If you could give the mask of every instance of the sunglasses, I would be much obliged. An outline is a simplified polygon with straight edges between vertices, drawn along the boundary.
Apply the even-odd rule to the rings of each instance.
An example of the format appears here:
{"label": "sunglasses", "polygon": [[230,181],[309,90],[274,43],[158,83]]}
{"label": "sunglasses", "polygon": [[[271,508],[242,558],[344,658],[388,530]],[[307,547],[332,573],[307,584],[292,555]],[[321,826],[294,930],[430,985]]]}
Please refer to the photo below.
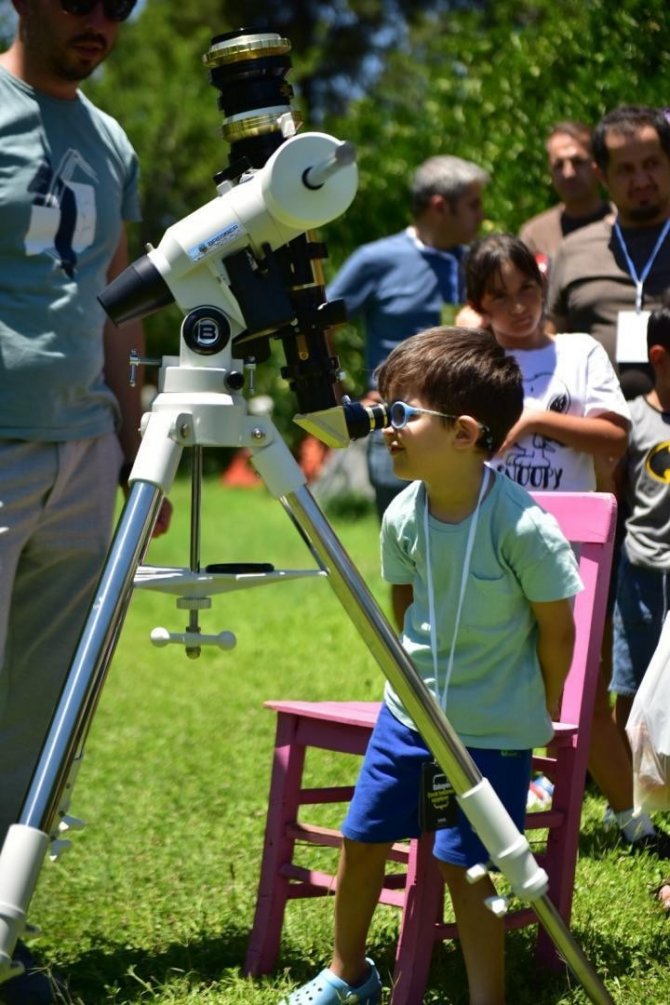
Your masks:
{"label": "sunglasses", "polygon": [[431,415],[454,420],[459,417],[452,415],[410,405],[402,401],[396,401],[388,406],[388,410],[389,422],[394,429],[402,429],[415,418],[422,414]]}
{"label": "sunglasses", "polygon": [[[135,6],[136,0],[102,0],[103,4],[104,13],[107,19],[114,21],[121,22],[127,19]],[[98,0],[60,0],[60,5],[63,11],[71,15],[80,16],[88,14],[93,10]]]}
{"label": "sunglasses", "polygon": [[[403,401],[396,401],[387,406],[389,422],[391,426],[397,430],[405,428],[413,419],[422,414],[431,415],[456,421],[459,416],[418,407],[412,406]],[[493,450],[492,434],[487,426],[479,423],[483,438],[482,445],[486,450]]]}

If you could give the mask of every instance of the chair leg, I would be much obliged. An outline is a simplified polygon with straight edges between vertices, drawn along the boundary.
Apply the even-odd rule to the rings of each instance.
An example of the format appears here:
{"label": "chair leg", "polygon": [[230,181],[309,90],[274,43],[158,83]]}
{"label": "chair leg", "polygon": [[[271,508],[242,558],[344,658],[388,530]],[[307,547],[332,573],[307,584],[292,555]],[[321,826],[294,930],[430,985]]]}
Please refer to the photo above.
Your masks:
{"label": "chair leg", "polygon": [[433,948],[436,938],[435,926],[443,919],[444,883],[432,854],[433,834],[428,834],[411,841],[404,904],[397,947],[391,999],[391,1005],[422,1005],[430,968]]}
{"label": "chair leg", "polygon": [[[557,757],[553,807],[564,814],[565,825],[549,832],[545,861],[544,865],[549,877],[548,895],[567,926],[570,922],[574,885],[578,853],[580,824],[585,772],[584,766],[577,768],[574,748],[560,750]],[[542,965],[554,970],[560,970],[565,965],[558,955],[554,943],[540,925],[536,948],[536,960]]]}
{"label": "chair leg", "polygon": [[287,824],[296,820],[299,806],[299,795],[305,758],[305,747],[296,742],[297,717],[279,713],[277,721],[276,736],[264,846],[254,921],[244,965],[244,973],[248,976],[257,976],[271,972],[275,966],[279,952],[286,902],[288,898],[289,880],[281,875],[281,865],[292,861],[295,840],[286,834]]}

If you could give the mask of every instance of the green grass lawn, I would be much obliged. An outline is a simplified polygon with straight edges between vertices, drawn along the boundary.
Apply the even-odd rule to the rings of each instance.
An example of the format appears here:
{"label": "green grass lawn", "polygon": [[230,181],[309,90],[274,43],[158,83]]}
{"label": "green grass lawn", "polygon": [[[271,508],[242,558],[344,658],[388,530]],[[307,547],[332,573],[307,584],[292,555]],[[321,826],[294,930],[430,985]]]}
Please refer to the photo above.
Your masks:
{"label": "green grass lawn", "polygon": [[[271,698],[377,700],[384,680],[326,581],[297,581],[220,596],[200,618],[203,632],[233,631],[239,640],[234,651],[205,650],[200,660],[189,660],[178,646],[156,650],[148,637],[157,624],[182,632],[187,619],[169,596],[136,590],[86,748],[71,811],[87,820],[86,830],[74,836],[74,846],[57,864],[45,863],[29,919],[43,929],[35,948],[68,978],[71,1005],[105,1005],[142,1002],[271,1005],[327,962],[331,946],[332,900],[302,900],[289,903],[278,970],[268,977],[250,982],[240,975],[253,914],[263,836],[275,719],[261,704]],[[668,1005],[670,1001],[670,928],[649,892],[665,870],[653,858],[627,854],[601,826],[603,799],[589,792],[585,800],[581,852],[574,903],[573,932],[618,1004]],[[270,561],[278,568],[311,568],[312,558],[281,506],[262,489],[230,490],[208,478],[203,499],[203,562]],[[533,928],[509,935],[509,1005],[545,1005],[588,1000],[572,976],[539,974],[532,957]],[[333,521],[340,538],[383,607],[388,596],[379,576],[376,518],[371,514]],[[447,943],[436,949],[426,1003],[460,1005],[468,1000],[458,948]],[[188,565],[188,483],[177,480],[172,495],[176,510],[171,534],[151,544],[149,560],[155,564]],[[369,946],[389,987],[398,913],[384,906],[378,909]],[[353,781],[357,764],[351,759],[330,756],[308,762],[313,781]]]}

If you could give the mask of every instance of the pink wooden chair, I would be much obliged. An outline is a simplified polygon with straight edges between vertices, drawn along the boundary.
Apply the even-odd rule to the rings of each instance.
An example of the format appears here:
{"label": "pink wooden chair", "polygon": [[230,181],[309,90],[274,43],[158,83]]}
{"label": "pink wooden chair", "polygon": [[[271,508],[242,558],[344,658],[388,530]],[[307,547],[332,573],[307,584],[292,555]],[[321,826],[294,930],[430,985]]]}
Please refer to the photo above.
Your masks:
{"label": "pink wooden chair", "polygon": [[[549,876],[549,895],[565,921],[569,924],[578,848],[580,819],[594,699],[600,659],[616,521],[616,502],[612,495],[595,493],[539,493],[534,498],[557,519],[566,537],[579,546],[580,574],[585,587],[575,600],[576,642],[572,665],[563,696],[559,721],[555,722],[555,736],[546,754],[534,756],[534,767],[552,779],[555,786],[550,810],[527,814],[526,831],[548,830],[545,850],[535,856]],[[333,702],[269,701],[264,704],[278,715],[264,848],[255,917],[244,969],[251,976],[272,972],[277,962],[286,903],[289,899],[322,896],[335,892],[335,875],[298,865],[294,860],[295,844],[338,847],[341,837],[338,831],[298,820],[301,806],[349,801],[353,790],[351,786],[302,788],[305,752],[310,747],[357,755],[364,753],[379,707],[378,703],[337,701]],[[444,887],[432,855],[432,834],[420,838],[395,845],[389,859],[407,864],[405,871],[388,873],[379,903],[396,905],[402,911],[393,979],[392,1005],[421,1005],[435,941],[457,937],[456,925],[443,923]],[[554,945],[541,927],[537,944],[537,956],[546,965],[557,965]],[[505,915],[507,928],[515,928],[538,921],[532,909],[526,906]]]}

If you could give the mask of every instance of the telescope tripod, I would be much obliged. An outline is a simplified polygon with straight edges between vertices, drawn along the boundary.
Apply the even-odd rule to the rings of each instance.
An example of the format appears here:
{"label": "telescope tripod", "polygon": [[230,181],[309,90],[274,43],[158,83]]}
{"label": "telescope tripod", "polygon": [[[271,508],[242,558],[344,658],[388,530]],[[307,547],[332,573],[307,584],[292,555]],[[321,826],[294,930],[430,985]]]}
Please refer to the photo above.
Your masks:
{"label": "telescope tripod", "polygon": [[[11,827],[0,855],[0,982],[17,972],[11,958],[17,939],[21,936],[46,850],[67,807],[76,770],[135,585],[178,594],[180,606],[190,611],[191,622],[184,635],[154,634],[155,643],[182,642],[190,655],[197,655],[200,645],[214,643],[228,649],[235,640],[229,635],[201,636],[196,611],[209,605],[210,594],[300,575],[326,576],[354,626],[404,704],[454,788],[461,807],[516,895],[528,902],[565,960],[595,1005],[613,1005],[610,996],[547,895],[547,878],[486,779],[482,778],[470,756],[418,674],[306,485],[305,477],[268,416],[251,416],[240,392],[224,392],[226,370],[206,365],[182,367],[177,357],[165,357],[161,369],[161,390],[144,420],[142,443],[130,477],[131,490],[121,517],[59,702],[55,712],[17,824]],[[191,568],[187,570],[141,567],[163,496],[169,494],[184,448],[194,448],[194,509],[199,508],[202,448],[210,445],[249,449],[254,467],[273,497],[281,501],[320,567],[310,572],[278,572],[268,569],[205,571],[199,569],[199,512],[192,513]],[[477,866],[471,877],[474,882],[485,869]],[[498,911],[501,902],[496,897],[490,907]]]}

